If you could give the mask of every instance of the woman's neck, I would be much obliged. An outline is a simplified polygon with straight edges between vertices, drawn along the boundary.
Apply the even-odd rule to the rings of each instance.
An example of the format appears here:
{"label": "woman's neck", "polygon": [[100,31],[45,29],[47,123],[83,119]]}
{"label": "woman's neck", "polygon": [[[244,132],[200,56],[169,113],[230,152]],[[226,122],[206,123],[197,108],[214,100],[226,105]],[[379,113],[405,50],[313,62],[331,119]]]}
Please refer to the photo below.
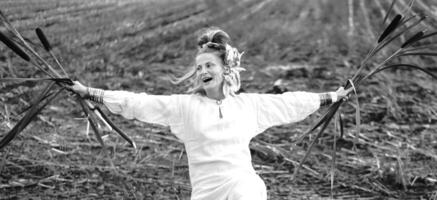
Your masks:
{"label": "woman's neck", "polygon": [[207,97],[211,99],[218,100],[223,100],[225,98],[225,94],[224,96],[223,91],[218,88],[217,89],[211,90],[205,90],[206,94]]}

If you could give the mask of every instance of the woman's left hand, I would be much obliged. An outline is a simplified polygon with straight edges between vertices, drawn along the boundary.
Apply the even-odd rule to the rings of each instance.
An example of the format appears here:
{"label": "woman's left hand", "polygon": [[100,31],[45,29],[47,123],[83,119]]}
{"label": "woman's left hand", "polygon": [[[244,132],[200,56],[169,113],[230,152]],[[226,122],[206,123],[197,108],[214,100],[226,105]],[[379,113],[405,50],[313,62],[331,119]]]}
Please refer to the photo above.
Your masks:
{"label": "woman's left hand", "polygon": [[353,92],[353,88],[352,87],[346,90],[345,91],[344,87],[341,87],[336,91],[337,97],[339,100],[342,99],[348,100],[349,96],[350,93]]}

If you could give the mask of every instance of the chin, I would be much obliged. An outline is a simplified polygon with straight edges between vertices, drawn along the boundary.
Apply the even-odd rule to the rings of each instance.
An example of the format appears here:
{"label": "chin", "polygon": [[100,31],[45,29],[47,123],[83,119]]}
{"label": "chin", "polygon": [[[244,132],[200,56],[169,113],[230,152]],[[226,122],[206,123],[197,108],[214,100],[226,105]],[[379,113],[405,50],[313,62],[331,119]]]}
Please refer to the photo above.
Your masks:
{"label": "chin", "polygon": [[204,86],[203,88],[206,92],[206,90],[210,90],[214,88],[215,87],[208,86]]}
{"label": "chin", "polygon": [[211,85],[207,84],[209,85],[204,85],[203,88],[205,90],[211,90],[215,89],[219,87],[219,85],[217,85],[209,84]]}

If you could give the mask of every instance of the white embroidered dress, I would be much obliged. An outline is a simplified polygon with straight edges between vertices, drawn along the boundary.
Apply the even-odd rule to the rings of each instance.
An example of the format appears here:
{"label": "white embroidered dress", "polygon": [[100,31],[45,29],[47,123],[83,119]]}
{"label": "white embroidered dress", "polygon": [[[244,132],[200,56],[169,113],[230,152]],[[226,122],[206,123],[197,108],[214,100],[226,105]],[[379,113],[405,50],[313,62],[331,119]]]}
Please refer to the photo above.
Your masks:
{"label": "white embroidered dress", "polygon": [[263,181],[256,173],[252,166],[249,143],[252,138],[271,126],[300,121],[318,109],[320,105],[320,97],[317,93],[297,92],[288,92],[281,94],[265,94],[245,93],[225,98],[220,105],[223,117],[219,118],[219,106],[215,100],[199,95],[150,95],[143,93],[134,93],[122,91],[105,91],[103,99],[104,104],[112,113],[119,114],[128,119],[136,119],[140,121],[170,126],[172,132],[184,143],[188,158],[190,179],[192,187],[191,200],[263,200],[267,199],[266,188]]}

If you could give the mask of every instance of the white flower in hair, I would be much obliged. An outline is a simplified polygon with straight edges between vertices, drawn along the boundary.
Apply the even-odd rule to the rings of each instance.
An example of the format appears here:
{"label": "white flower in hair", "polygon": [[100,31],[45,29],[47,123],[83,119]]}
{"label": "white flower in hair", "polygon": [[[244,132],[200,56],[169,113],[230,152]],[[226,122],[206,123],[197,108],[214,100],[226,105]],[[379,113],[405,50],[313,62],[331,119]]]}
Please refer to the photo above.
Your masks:
{"label": "white flower in hair", "polygon": [[237,49],[227,44],[226,45],[226,54],[225,56],[226,62],[232,70],[233,69],[239,71],[244,71],[245,69],[240,67],[239,68],[242,54],[245,52],[239,53]]}

